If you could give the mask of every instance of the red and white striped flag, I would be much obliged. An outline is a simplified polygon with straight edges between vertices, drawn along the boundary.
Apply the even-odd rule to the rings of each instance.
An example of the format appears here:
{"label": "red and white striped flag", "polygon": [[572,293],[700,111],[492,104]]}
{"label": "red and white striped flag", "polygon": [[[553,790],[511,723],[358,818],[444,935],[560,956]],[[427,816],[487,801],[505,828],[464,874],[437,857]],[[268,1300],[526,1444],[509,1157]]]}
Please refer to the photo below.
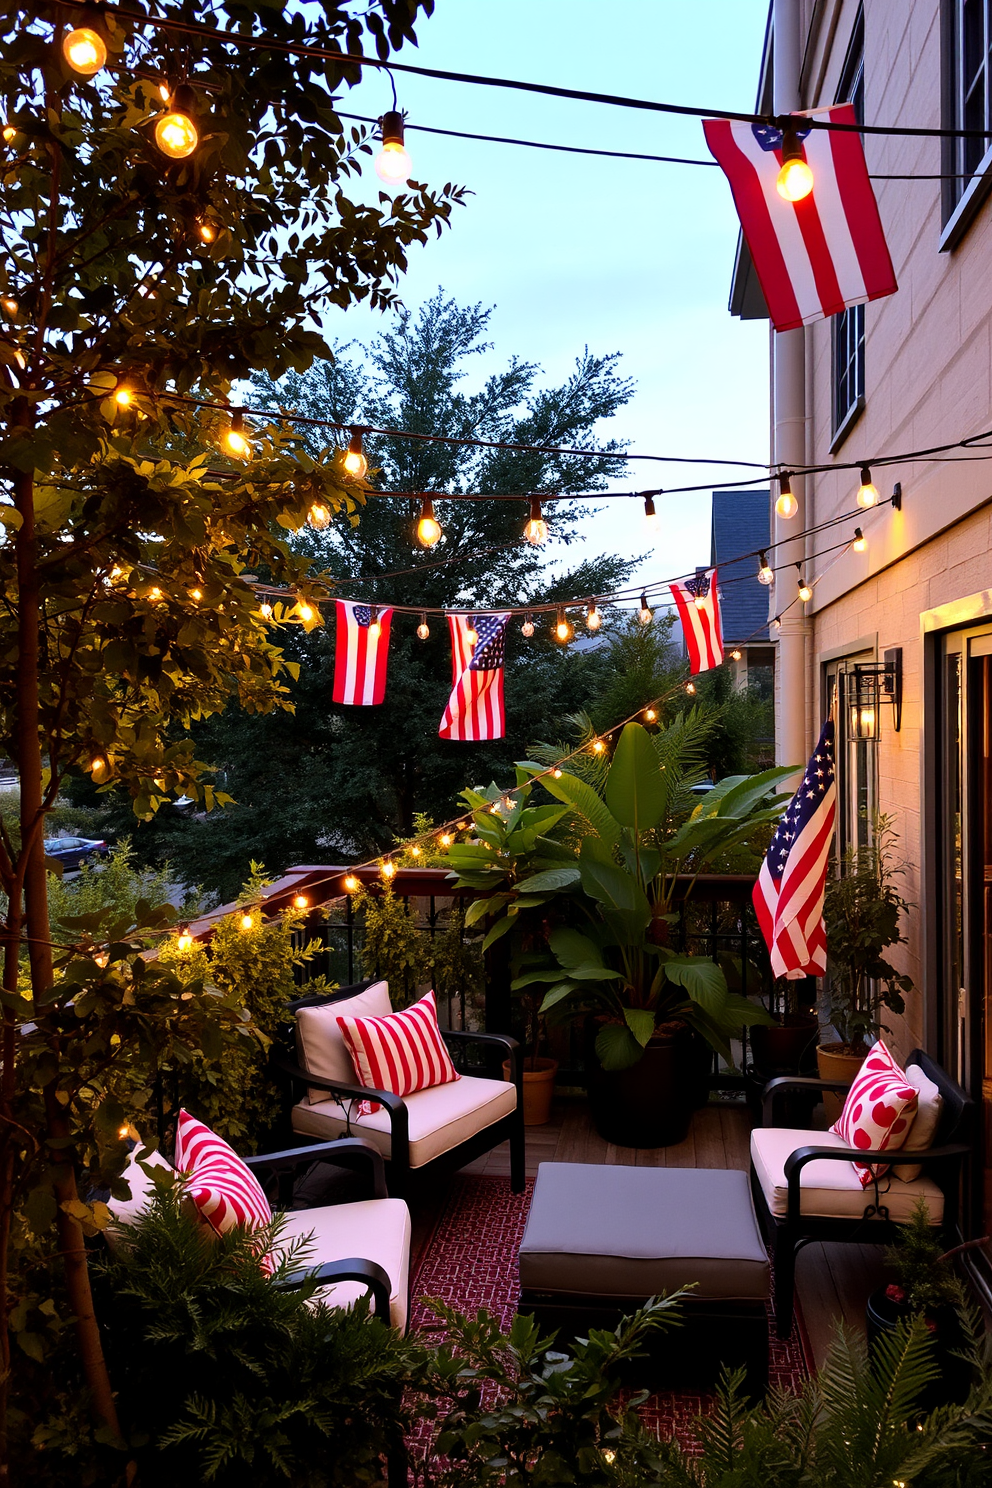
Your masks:
{"label": "red and white striped flag", "polygon": [[336,642],[333,699],[335,703],[366,706],[380,704],[384,699],[392,608],[379,608],[336,599]]}
{"label": "red and white striped flag", "polygon": [[505,646],[505,631],[509,614],[480,615],[448,614],[452,646],[453,688],[439,730],[439,737],[459,741],[495,740],[504,737],[505,727],[503,685]]}
{"label": "red and white striped flag", "polygon": [[773,974],[792,980],[808,975],[823,975],[826,969],[826,940],[823,916],[825,884],[835,817],[836,793],[834,762],[834,723],[827,719],[800,786],[781,821],[763,863],[752,896],[759,923],[769,951]]}
{"label": "red and white striped flag", "polygon": [[724,653],[716,567],[708,570],[699,570],[695,577],[684,582],[674,582],[669,586],[680,617],[690,661],[690,668],[692,675],[722,664]]}
{"label": "red and white striped flag", "polygon": [[[743,231],[775,330],[784,331],[828,317],[848,307],[893,294],[897,285],[859,135],[855,132],[803,129],[804,114],[795,114],[796,131],[813,174],[813,192],[795,203],[782,198],[775,186],[782,159],[782,132],[774,127],[727,120],[703,120],[707,146],[728,177]],[[857,123],[853,104],[847,103],[809,111],[813,115],[846,124]]]}

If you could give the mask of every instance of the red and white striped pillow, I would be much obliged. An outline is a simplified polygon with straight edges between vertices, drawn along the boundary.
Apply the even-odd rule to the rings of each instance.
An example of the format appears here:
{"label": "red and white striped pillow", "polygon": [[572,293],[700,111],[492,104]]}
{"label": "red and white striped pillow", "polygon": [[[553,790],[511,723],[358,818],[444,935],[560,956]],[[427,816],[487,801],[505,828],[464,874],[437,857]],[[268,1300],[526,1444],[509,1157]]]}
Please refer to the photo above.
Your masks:
{"label": "red and white striped pillow", "polygon": [[[393,1092],[400,1096],[460,1079],[438,1029],[435,994],[432,990],[416,1003],[400,1012],[381,1017],[338,1017],[337,1021],[354,1064],[358,1083],[364,1086]],[[360,1114],[370,1114],[380,1109],[378,1102],[361,1101]]]}
{"label": "red and white striped pillow", "polygon": [[175,1150],[175,1169],[188,1177],[187,1191],[197,1209],[218,1234],[223,1234],[238,1224],[252,1229],[272,1223],[272,1212],[264,1192],[253,1174],[226,1142],[186,1111],[181,1109],[178,1117]]}
{"label": "red and white striped pillow", "polygon": [[[849,1090],[841,1115],[830,1130],[855,1149],[884,1151],[899,1149],[905,1140],[917,1111],[918,1094],[881,1039],[870,1051]],[[860,1164],[853,1164],[863,1188],[867,1188],[876,1177],[881,1177],[889,1171],[889,1164],[876,1164],[874,1168]]]}

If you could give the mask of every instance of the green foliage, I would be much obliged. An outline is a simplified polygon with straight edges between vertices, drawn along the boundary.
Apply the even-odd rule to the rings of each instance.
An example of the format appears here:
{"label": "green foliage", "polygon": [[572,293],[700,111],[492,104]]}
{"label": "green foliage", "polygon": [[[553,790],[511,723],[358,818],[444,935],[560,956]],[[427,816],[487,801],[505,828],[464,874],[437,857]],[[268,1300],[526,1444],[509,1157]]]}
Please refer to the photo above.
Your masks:
{"label": "green foliage", "polygon": [[[70,927],[63,922],[81,914],[89,915],[104,910],[133,920],[140,899],[154,905],[165,905],[176,888],[170,864],[155,872],[137,868],[131,839],[125,839],[111,849],[99,870],[88,864],[83,864],[77,877],[68,882],[50,874],[48,889],[49,911],[53,932],[71,937]],[[196,912],[196,903],[187,901],[183,905],[184,912],[191,915]]]}
{"label": "green foliage", "polygon": [[[259,1268],[259,1236],[236,1228],[220,1238],[204,1230],[191,1215],[178,1186],[159,1192],[140,1223],[129,1227],[101,1271],[112,1366],[121,1382],[121,1402],[142,1484],[172,1488],[180,1482],[265,1487],[288,1484],[308,1488],[343,1488],[382,1481],[381,1456],[398,1440],[409,1420],[399,1397],[416,1351],[362,1305],[354,1310],[330,1309],[318,1299],[313,1279],[294,1291],[278,1284],[316,1259],[299,1248],[287,1252],[272,1279]],[[262,1242],[278,1241],[278,1219]]]}
{"label": "green foliage", "polygon": [[478,937],[466,937],[466,914],[456,899],[433,932],[418,924],[414,904],[408,904],[387,885],[381,889],[363,888],[352,897],[355,909],[361,916],[362,936],[361,959],[363,976],[388,980],[393,1007],[405,1007],[425,989],[433,988],[441,999],[464,995],[469,1006],[482,1000],[483,966]]}
{"label": "green foliage", "polygon": [[898,1242],[885,1250],[886,1263],[896,1276],[896,1287],[901,1295],[892,1299],[904,1304],[913,1312],[928,1316],[943,1305],[963,1307],[965,1293],[943,1246],[941,1227],[932,1225],[926,1200],[921,1196],[914,1205],[910,1220],[900,1226]]}
{"label": "green foliage", "polygon": [[885,1027],[880,1018],[883,1007],[899,1015],[905,1010],[904,994],[912,990],[912,979],[898,972],[883,956],[884,950],[907,941],[900,928],[900,917],[911,908],[895,887],[894,880],[904,869],[892,866],[892,850],[897,836],[887,815],[876,816],[870,843],[847,853],[839,876],[827,882],[823,915],[826,927],[831,1021],[844,1043],[854,1052],[867,1053],[869,1044]]}

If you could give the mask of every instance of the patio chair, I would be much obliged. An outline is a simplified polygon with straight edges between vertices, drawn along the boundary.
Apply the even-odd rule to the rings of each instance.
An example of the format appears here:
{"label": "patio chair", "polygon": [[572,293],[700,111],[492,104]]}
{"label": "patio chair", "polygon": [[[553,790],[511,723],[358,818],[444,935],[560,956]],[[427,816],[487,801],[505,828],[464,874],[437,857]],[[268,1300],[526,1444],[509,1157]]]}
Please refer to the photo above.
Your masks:
{"label": "patio chair", "polygon": [[[380,1017],[392,1012],[385,980],[357,983],[329,995],[305,997],[290,1005],[296,1017],[296,1060],[276,1055],[274,1065],[292,1078],[294,1099],[290,1115],[293,1134],[323,1142],[357,1133],[375,1145],[387,1163],[390,1194],[402,1197],[408,1193],[411,1175],[441,1166],[459,1168],[508,1140],[510,1147],[511,1190],[522,1193],[525,1183],[525,1149],[519,1045],[507,1035],[441,1029],[457,1068],[458,1056],[476,1044],[509,1065],[510,1080],[464,1072],[459,1080],[399,1097],[391,1092],[356,1085],[353,1064],[336,1021],[337,1016]],[[358,1110],[361,1102],[378,1102],[379,1110],[367,1115]]]}
{"label": "patio chair", "polygon": [[[751,1180],[758,1217],[773,1252],[775,1314],[779,1337],[788,1338],[793,1325],[795,1255],[810,1240],[892,1244],[920,1197],[925,1198],[934,1227],[939,1225],[953,1245],[963,1161],[971,1150],[973,1102],[964,1090],[921,1049],[910,1054],[905,1068],[915,1065],[936,1085],[942,1099],[941,1115],[932,1144],[928,1148],[897,1153],[849,1148],[839,1136],[827,1131],[801,1130],[773,1125],[776,1098],[785,1092],[820,1090],[847,1091],[847,1084],[810,1077],[780,1077],[768,1082],[762,1096],[762,1125],[751,1134]],[[864,1189],[853,1165],[875,1162],[889,1163],[889,1171]],[[921,1175],[905,1182],[895,1174],[899,1167],[922,1165]]]}

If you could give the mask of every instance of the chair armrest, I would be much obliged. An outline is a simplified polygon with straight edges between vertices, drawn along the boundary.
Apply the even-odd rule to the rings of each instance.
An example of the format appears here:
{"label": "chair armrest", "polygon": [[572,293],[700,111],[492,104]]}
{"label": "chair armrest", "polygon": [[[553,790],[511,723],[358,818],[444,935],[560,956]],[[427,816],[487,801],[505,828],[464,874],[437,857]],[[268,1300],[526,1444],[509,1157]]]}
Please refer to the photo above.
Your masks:
{"label": "chair armrest", "polygon": [[363,1168],[371,1178],[372,1198],[387,1198],[384,1163],[378,1149],[370,1142],[362,1138],[341,1138],[336,1140],[269,1154],[258,1154],[242,1160],[253,1171],[270,1171],[278,1173],[294,1170],[298,1165],[322,1162],[355,1170]]}
{"label": "chair armrest", "polygon": [[900,1150],[863,1150],[848,1148],[806,1146],[797,1149],[785,1160],[784,1173],[788,1183],[788,1217],[791,1223],[798,1221],[801,1214],[801,1197],[800,1176],[803,1168],[810,1162],[822,1160],[845,1161],[862,1164],[884,1163],[892,1167],[960,1157],[971,1150],[967,1143],[952,1143],[903,1154],[903,1161],[899,1161]]}
{"label": "chair armrest", "polygon": [[821,1079],[817,1077],[800,1077],[785,1076],[774,1078],[765,1085],[762,1094],[762,1126],[773,1126],[773,1109],[776,1096],[786,1090],[810,1090],[814,1089],[838,1092],[847,1092],[850,1088],[850,1083]]}
{"label": "chair armrest", "polygon": [[389,1116],[392,1142],[408,1147],[409,1137],[408,1111],[403,1099],[393,1092],[347,1084],[324,1077],[312,1074],[291,1060],[278,1056],[272,1060],[272,1067],[311,1087],[326,1090],[331,1094],[352,1099],[360,1099],[378,1103],[385,1107]]}
{"label": "chair armrest", "polygon": [[299,1289],[312,1279],[322,1286],[340,1282],[355,1281],[366,1285],[371,1295],[375,1314],[388,1324],[390,1319],[390,1300],[391,1284],[389,1276],[381,1266],[367,1259],[359,1258],[347,1258],[325,1263],[315,1268],[293,1272],[275,1284],[281,1289],[290,1290]]}
{"label": "chair armrest", "polygon": [[520,1063],[519,1041],[509,1035],[475,1032],[463,1030],[449,1030],[445,1029],[440,1031],[445,1041],[452,1040],[464,1043],[472,1042],[501,1047],[505,1051],[510,1067],[511,1083],[519,1084],[518,1072]]}

